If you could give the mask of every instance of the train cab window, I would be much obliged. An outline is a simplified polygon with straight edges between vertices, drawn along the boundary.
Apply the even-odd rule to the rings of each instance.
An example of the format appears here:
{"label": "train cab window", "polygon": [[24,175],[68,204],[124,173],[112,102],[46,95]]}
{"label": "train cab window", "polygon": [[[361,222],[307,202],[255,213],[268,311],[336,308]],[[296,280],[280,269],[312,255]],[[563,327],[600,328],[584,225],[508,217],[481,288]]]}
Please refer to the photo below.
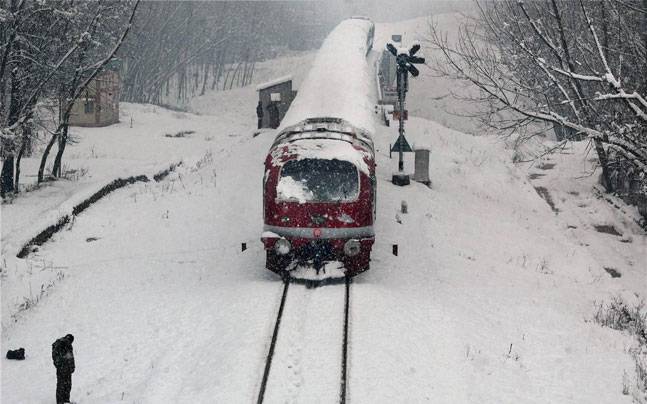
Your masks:
{"label": "train cab window", "polygon": [[289,160],[281,169],[280,179],[277,186],[277,195],[279,200],[305,202],[346,202],[356,200],[359,194],[359,177],[357,169],[353,164],[347,161],[319,159]]}

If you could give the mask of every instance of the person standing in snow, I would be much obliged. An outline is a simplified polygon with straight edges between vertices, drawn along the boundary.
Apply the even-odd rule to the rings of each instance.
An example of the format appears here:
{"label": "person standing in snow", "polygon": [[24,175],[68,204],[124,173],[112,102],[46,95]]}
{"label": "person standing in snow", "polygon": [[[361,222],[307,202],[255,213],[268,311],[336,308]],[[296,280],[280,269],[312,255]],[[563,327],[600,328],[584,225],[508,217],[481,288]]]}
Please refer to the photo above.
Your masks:
{"label": "person standing in snow", "polygon": [[278,104],[277,102],[272,102],[268,105],[267,109],[269,114],[269,126],[274,129],[278,128],[280,122]]}
{"label": "person standing in snow", "polygon": [[256,110],[258,121],[258,129],[260,129],[262,128],[263,110],[262,103],[259,99],[259,101],[257,105]]}
{"label": "person standing in snow", "polygon": [[57,377],[56,400],[57,404],[68,403],[70,402],[70,393],[72,385],[72,374],[75,370],[75,364],[72,343],[74,340],[73,334],[67,334],[67,335],[56,340],[52,345],[52,359],[57,372]]}

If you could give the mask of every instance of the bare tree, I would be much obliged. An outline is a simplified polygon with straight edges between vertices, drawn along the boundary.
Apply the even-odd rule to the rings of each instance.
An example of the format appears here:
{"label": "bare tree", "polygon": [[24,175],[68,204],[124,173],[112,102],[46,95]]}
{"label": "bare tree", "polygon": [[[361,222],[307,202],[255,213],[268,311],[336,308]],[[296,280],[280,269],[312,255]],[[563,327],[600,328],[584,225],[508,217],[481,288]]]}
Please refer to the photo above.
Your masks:
{"label": "bare tree", "polygon": [[[58,140],[58,149],[52,170],[53,175],[60,177],[61,173],[62,157],[68,142],[68,135],[69,119],[74,103],[88,86],[111,60],[122,45],[130,30],[140,0],[136,0],[131,9],[128,21],[123,28],[120,36],[108,51],[103,50],[104,46],[94,50],[85,45],[72,65],[71,81],[66,80],[63,76],[59,98],[63,106],[59,126],[53,134],[42,156],[38,174],[38,181],[43,182],[44,170],[48,155],[54,142]],[[81,34],[81,40],[83,44],[98,36],[97,24],[100,20],[105,28],[109,16],[119,15],[123,9],[121,3],[109,2],[104,4],[99,3],[88,29]],[[108,30],[102,36],[104,41],[109,41],[112,31]],[[95,40],[95,43],[104,44]]]}
{"label": "bare tree", "polygon": [[600,0],[595,2],[562,0],[538,1],[502,0],[498,1],[477,2],[479,16],[460,27],[458,42],[453,44],[432,24],[430,28],[430,43],[441,52],[433,67],[444,74],[469,81],[480,89],[482,96],[476,101],[489,103],[483,118],[488,124],[502,130],[515,131],[534,122],[549,122],[568,139],[589,138],[596,150],[602,171],[603,183],[608,191],[614,191],[618,178],[630,176],[643,183],[643,192],[647,191],[647,102],[645,98],[646,78],[644,71],[647,60],[645,34],[640,28],[645,26],[645,11],[637,0]]}
{"label": "bare tree", "polygon": [[[53,144],[60,140],[54,171],[60,174],[60,165],[67,138],[67,124],[71,104],[117,51],[129,30],[138,3],[104,1],[96,2],[74,2],[63,0],[43,2],[30,0],[9,0],[9,4],[3,1],[0,10],[0,18],[3,23],[0,38],[2,46],[0,50],[0,130],[2,137],[2,194],[19,189],[21,159],[35,134],[32,123],[37,103],[44,98],[58,98],[62,93],[67,103],[59,127],[53,134],[42,158],[38,181],[43,181],[44,166]],[[130,11],[130,20],[124,21]]]}
{"label": "bare tree", "polygon": [[[0,18],[9,21],[0,32],[2,43],[2,58],[0,62],[0,93],[2,99],[0,106],[0,133],[2,137],[2,196],[18,188],[20,168],[19,164],[27,143],[31,141],[32,134],[30,122],[34,108],[39,99],[51,89],[51,80],[55,74],[78,48],[78,44],[72,44],[64,50],[60,45],[60,39],[67,34],[67,14],[63,12],[66,5],[61,2],[40,3],[27,0],[11,0],[8,9],[3,1],[0,11]],[[14,172],[14,161],[16,165]]]}
{"label": "bare tree", "polygon": [[[124,61],[124,90],[121,97],[125,101],[163,104],[171,102],[181,104],[191,97],[204,94],[208,88],[225,90],[250,84],[253,80],[256,62],[275,56],[279,49],[284,48],[297,29],[316,25],[317,20],[303,21],[303,17],[315,6],[309,2],[263,2],[241,1],[237,2],[148,2],[143,5],[136,18],[135,26],[119,55]],[[319,34],[323,40],[325,29]]]}

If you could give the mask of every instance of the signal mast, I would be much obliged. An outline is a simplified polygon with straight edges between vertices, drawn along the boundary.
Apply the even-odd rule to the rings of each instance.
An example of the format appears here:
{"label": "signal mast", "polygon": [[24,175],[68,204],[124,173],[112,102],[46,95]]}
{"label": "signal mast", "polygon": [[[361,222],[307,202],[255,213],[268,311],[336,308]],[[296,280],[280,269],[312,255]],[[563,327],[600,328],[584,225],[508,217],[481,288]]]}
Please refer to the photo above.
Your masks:
{"label": "signal mast", "polygon": [[398,165],[398,172],[392,176],[392,183],[399,186],[410,185],[410,180],[409,175],[404,173],[404,167],[403,152],[413,152],[405,137],[404,120],[406,119],[405,100],[408,89],[408,75],[410,72],[413,77],[419,76],[419,70],[413,65],[424,63],[426,59],[414,55],[420,50],[420,45],[416,43],[407,51],[399,50],[391,43],[387,43],[386,48],[396,58],[397,70],[397,81],[398,107],[396,111],[399,122],[399,135],[391,150],[393,152],[397,151],[399,156]]}

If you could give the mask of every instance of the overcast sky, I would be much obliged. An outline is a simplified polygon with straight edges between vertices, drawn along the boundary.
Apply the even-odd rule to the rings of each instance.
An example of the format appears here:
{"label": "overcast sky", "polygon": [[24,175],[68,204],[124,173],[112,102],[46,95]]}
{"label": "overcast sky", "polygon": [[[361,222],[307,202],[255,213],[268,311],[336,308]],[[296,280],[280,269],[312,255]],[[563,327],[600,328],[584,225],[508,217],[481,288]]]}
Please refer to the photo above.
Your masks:
{"label": "overcast sky", "polygon": [[449,11],[458,11],[470,5],[471,1],[467,0],[371,0],[333,0],[333,2],[343,5],[342,9],[348,14],[356,14],[365,15],[377,22],[382,22],[395,21]]}
{"label": "overcast sky", "polygon": [[[298,0],[291,3],[304,2],[312,4],[313,8],[317,10],[317,14],[324,20],[337,22],[345,18],[356,15],[360,15],[369,17],[376,22],[389,22],[451,11],[463,11],[473,7],[473,0],[316,0],[312,1],[306,0]],[[279,1],[282,3],[289,3],[291,2]]]}

